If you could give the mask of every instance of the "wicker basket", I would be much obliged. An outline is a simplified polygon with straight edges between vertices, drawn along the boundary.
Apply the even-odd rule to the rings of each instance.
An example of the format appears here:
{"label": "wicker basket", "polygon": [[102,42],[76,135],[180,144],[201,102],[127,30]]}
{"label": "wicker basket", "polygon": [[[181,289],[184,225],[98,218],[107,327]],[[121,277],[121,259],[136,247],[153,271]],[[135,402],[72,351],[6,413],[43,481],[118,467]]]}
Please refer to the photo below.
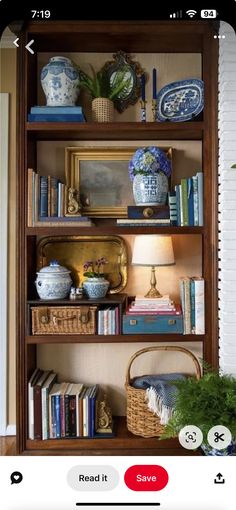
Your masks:
{"label": "wicker basket", "polygon": [[68,306],[66,307],[62,306],[58,307],[48,306],[49,307],[41,306],[39,307],[31,307],[32,315],[32,335],[51,334],[80,334],[87,335],[96,333],[96,314],[97,306]]}
{"label": "wicker basket", "polygon": [[114,106],[113,102],[109,99],[100,97],[101,98],[95,98],[92,102],[92,118],[93,122],[111,122],[113,121],[114,113]]}
{"label": "wicker basket", "polygon": [[126,384],[125,384],[127,395],[127,427],[129,431],[136,435],[144,437],[158,437],[165,427],[160,424],[160,418],[151,412],[148,408],[146,400],[146,390],[141,389],[137,389],[132,386],[132,380],[130,377],[131,366],[136,358],[148,352],[159,351],[170,351],[181,352],[190,357],[193,362],[197,379],[201,378],[201,370],[200,365],[196,357],[191,352],[184,348],[172,346],[158,346],[154,347],[149,347],[138,351],[132,356],[128,364],[126,375]]}

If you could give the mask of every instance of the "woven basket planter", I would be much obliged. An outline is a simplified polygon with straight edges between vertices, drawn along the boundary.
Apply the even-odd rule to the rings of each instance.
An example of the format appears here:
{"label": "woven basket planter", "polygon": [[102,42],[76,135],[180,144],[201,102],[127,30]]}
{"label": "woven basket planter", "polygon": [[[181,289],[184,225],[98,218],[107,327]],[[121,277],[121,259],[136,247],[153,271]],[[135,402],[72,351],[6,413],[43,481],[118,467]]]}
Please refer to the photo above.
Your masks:
{"label": "woven basket planter", "polygon": [[97,98],[93,99],[92,104],[92,118],[93,122],[113,122],[114,112],[114,105],[112,101],[106,98]]}
{"label": "woven basket planter", "polygon": [[127,395],[127,427],[129,431],[136,435],[144,437],[159,437],[164,428],[164,425],[160,424],[160,418],[150,411],[149,411],[146,399],[146,390],[141,389],[137,389],[132,386],[132,380],[130,377],[131,366],[136,358],[148,352],[159,351],[171,351],[180,352],[189,357],[193,361],[196,379],[200,379],[201,375],[201,369],[198,360],[191,352],[186,349],[181,347],[169,346],[162,347],[159,346],[155,347],[149,347],[138,351],[131,357],[127,367],[126,378],[126,384],[125,384]]}

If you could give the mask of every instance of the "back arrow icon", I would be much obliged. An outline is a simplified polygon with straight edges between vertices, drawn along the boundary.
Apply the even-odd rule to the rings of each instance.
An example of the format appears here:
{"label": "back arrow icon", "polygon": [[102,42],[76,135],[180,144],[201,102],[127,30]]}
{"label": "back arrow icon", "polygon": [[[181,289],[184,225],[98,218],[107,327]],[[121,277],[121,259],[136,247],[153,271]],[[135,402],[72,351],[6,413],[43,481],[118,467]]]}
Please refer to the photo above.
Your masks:
{"label": "back arrow icon", "polygon": [[34,54],[34,52],[31,47],[31,46],[34,42],[34,40],[32,40],[24,47],[32,54]]}
{"label": "back arrow icon", "polygon": [[16,43],[19,41],[19,38],[16,38],[13,42],[13,44],[17,47],[19,47],[19,44]]}

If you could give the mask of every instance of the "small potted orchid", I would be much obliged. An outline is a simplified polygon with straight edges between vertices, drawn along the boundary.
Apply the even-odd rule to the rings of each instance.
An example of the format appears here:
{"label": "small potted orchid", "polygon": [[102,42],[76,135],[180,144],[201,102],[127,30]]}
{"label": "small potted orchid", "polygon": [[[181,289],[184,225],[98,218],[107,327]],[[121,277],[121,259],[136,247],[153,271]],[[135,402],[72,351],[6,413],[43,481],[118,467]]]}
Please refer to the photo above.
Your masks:
{"label": "small potted orchid", "polygon": [[166,203],[168,188],[168,178],[170,177],[172,169],[171,167],[171,163],[164,151],[155,146],[150,146],[137,149],[129,163],[129,172],[130,178],[133,183],[133,192],[136,205],[161,205]]}
{"label": "small potted orchid", "polygon": [[108,290],[110,284],[108,280],[105,279],[104,269],[104,265],[108,264],[108,260],[104,257],[100,257],[96,261],[90,260],[85,262],[83,266],[84,272],[83,274],[86,279],[83,284],[83,287],[87,295],[91,299],[101,298],[105,297]]}

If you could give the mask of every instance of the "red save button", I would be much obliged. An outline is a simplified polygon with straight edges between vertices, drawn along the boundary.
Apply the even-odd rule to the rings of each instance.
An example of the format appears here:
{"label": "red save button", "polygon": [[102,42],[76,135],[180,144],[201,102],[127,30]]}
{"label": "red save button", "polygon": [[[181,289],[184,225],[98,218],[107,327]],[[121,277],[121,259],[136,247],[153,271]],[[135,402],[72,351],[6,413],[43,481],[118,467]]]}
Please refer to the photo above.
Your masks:
{"label": "red save button", "polygon": [[156,465],[134,465],[129,468],[125,473],[124,478],[125,483],[130,490],[137,491],[159,491],[163,489],[167,485],[169,477],[167,472],[162,466]]}

